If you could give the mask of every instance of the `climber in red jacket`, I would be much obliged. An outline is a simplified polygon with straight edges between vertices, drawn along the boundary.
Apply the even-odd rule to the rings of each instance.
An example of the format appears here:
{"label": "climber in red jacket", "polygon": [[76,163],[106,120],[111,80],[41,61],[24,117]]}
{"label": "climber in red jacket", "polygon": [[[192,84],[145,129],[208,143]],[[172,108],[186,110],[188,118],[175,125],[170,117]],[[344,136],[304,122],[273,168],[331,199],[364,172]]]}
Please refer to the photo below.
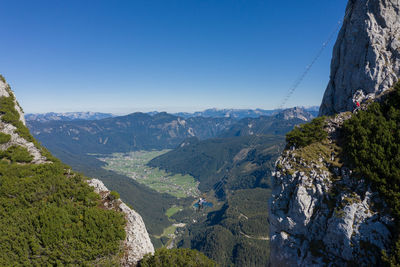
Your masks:
{"label": "climber in red jacket", "polygon": [[355,110],[354,108],[353,112],[357,112],[360,108],[360,106],[361,106],[359,101],[356,101],[355,106],[356,104]]}

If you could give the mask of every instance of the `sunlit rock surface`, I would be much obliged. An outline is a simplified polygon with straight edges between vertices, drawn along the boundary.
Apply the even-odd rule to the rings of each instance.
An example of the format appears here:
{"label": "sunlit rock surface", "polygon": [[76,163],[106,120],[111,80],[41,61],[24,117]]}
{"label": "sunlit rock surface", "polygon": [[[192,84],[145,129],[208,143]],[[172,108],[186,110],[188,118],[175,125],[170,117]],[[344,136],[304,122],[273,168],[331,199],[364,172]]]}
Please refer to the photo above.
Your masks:
{"label": "sunlit rock surface", "polygon": [[335,45],[332,58],[330,80],[324,95],[320,109],[320,115],[329,115],[345,111],[349,111],[354,109],[354,95],[363,95],[356,100],[362,100],[372,98],[376,95],[390,88],[400,77],[400,1],[396,0],[349,0],[343,25]]}
{"label": "sunlit rock surface", "polygon": [[132,209],[127,206],[126,204],[119,200],[109,201],[107,198],[110,192],[104,184],[100,180],[96,179],[92,179],[87,182],[90,186],[94,187],[94,191],[100,195],[104,201],[103,204],[107,207],[111,209],[117,206],[120,211],[124,213],[127,221],[127,224],[125,228],[126,236],[124,243],[125,254],[123,259],[121,263],[122,266],[136,266],[137,262],[142,259],[145,254],[150,253],[154,253],[154,248],[144,223],[141,216],[136,212]]}

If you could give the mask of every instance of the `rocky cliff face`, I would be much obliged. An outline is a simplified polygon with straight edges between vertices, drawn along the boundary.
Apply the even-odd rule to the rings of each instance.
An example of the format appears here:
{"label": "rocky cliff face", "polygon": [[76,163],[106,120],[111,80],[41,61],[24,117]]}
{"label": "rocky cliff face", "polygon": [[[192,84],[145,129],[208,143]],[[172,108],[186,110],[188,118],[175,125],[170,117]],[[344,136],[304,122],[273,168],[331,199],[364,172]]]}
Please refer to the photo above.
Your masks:
{"label": "rocky cliff face", "polygon": [[331,66],[331,76],[320,107],[319,115],[329,115],[340,112],[347,111],[354,109],[354,100],[362,101],[367,98],[374,98],[374,96],[390,88],[400,77],[400,2],[396,0],[349,0],[343,25],[334,48]]}
{"label": "rocky cliff face", "polygon": [[[328,139],[320,143],[316,143],[303,148],[286,150],[277,161],[273,182],[273,192],[270,206],[271,266],[347,266],[356,263],[366,266],[376,266],[381,256],[381,250],[390,248],[391,235],[389,230],[393,223],[393,219],[381,210],[386,206],[377,193],[372,192],[363,180],[353,178],[351,170],[341,163],[336,157],[338,149],[336,144],[338,131],[343,121],[351,116],[349,113],[338,114],[335,118],[328,119],[326,130],[330,133]],[[378,211],[377,206],[382,206]]]}
{"label": "rocky cliff face", "polygon": [[394,225],[394,220],[386,211],[387,206],[378,193],[372,191],[363,179],[356,179],[351,169],[338,156],[341,150],[338,134],[344,121],[350,118],[352,113],[348,112],[355,108],[355,101],[360,101],[362,110],[371,102],[366,99],[376,100],[393,86],[400,76],[400,2],[396,0],[349,0],[343,25],[334,48],[331,70],[331,77],[320,108],[320,115],[336,115],[326,119],[326,126],[324,130],[328,132],[328,139],[300,148],[286,149],[276,163],[276,169],[273,179],[273,192],[270,205],[271,266],[352,266],[356,264],[363,266],[377,266],[381,257],[381,251],[390,249],[392,236],[390,230]]}
{"label": "rocky cliff face", "polygon": [[103,204],[106,208],[111,209],[117,209],[125,214],[125,217],[127,221],[127,224],[125,228],[126,236],[124,243],[125,254],[122,261],[121,266],[136,266],[137,262],[142,259],[145,254],[150,253],[154,253],[154,248],[144,223],[141,216],[136,212],[120,200],[110,200],[108,197],[110,192],[100,180],[96,179],[88,180],[88,184],[93,187],[96,193],[100,194],[103,200]]}

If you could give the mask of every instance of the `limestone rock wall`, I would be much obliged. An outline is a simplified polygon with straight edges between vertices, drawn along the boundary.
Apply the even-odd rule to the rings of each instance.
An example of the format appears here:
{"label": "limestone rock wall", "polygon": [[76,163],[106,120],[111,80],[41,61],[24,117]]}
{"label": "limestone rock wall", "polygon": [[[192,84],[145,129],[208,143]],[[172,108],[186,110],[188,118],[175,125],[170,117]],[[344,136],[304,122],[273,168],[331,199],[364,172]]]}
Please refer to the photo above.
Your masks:
{"label": "limestone rock wall", "polygon": [[332,58],[330,80],[323,98],[319,113],[321,115],[331,115],[337,113],[354,109],[353,99],[355,94],[361,92],[364,98],[374,98],[375,95],[379,94],[388,89],[400,78],[400,1],[396,0],[349,0],[343,25],[335,45]]}
{"label": "limestone rock wall", "polygon": [[154,248],[144,223],[141,216],[136,212],[120,200],[116,200],[116,204],[106,200],[110,192],[106,187],[100,180],[96,179],[92,179],[87,182],[90,186],[94,187],[94,191],[100,195],[104,201],[104,205],[111,209],[117,205],[118,209],[125,214],[125,217],[127,221],[127,224],[125,228],[126,236],[124,243],[125,254],[120,265],[125,266],[136,266],[137,262],[142,259],[145,254],[150,253],[154,253]]}
{"label": "limestone rock wall", "polygon": [[[344,121],[349,118],[350,114],[339,114],[334,118],[328,120],[328,125],[326,129],[329,134],[328,140],[323,144],[317,144],[309,150],[303,148],[286,150],[277,161],[276,170],[272,177],[273,189],[269,213],[271,245],[270,261],[272,266],[352,266],[356,264],[363,266],[376,266],[381,256],[381,250],[390,249],[391,237],[390,229],[393,225],[393,218],[385,212],[386,205],[376,192],[372,192],[365,181],[354,178],[351,170],[336,161],[334,151],[329,149],[337,136],[337,131]],[[313,155],[310,159],[310,150]],[[329,152],[322,153],[325,149]],[[316,149],[322,145],[322,149]]]}

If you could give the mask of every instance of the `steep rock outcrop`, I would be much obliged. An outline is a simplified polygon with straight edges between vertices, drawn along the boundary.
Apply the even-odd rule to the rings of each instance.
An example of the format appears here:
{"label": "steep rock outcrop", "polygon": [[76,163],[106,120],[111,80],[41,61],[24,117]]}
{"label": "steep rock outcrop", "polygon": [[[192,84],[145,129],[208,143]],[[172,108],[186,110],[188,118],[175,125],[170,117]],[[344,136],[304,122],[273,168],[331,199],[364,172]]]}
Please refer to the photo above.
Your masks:
{"label": "steep rock outcrop", "polygon": [[347,7],[343,25],[334,48],[331,66],[331,76],[320,107],[319,115],[331,115],[337,113],[354,109],[354,98],[359,101],[371,98],[390,88],[400,77],[400,2],[396,0],[349,0]]}
{"label": "steep rock outcrop", "polygon": [[392,237],[390,230],[394,225],[394,220],[388,212],[387,206],[379,194],[371,190],[366,181],[355,177],[351,169],[338,156],[341,150],[338,134],[344,121],[352,117],[350,111],[354,109],[356,100],[361,103],[361,109],[365,109],[372,101],[376,101],[388,91],[400,77],[400,2],[396,0],[349,0],[342,28],[335,44],[331,66],[331,77],[320,108],[319,115],[337,115],[326,119],[326,130],[329,138],[302,148],[292,148],[285,150],[276,163],[276,169],[273,179],[273,191],[270,206],[271,266],[351,266],[358,264],[362,266],[376,266],[380,262],[382,250],[390,250]]}
{"label": "steep rock outcrop", "polygon": [[127,221],[127,224],[125,228],[126,236],[124,243],[125,254],[120,265],[125,266],[135,266],[140,259],[142,259],[145,254],[150,253],[154,253],[154,248],[144,223],[141,216],[136,212],[132,209],[128,207],[125,203],[119,200],[109,200],[108,198],[110,191],[106,187],[100,180],[96,179],[88,180],[88,184],[93,187],[95,192],[99,194],[102,197],[104,206],[110,209],[116,208],[120,211],[124,213]]}
{"label": "steep rock outcrop", "polygon": [[[0,132],[10,135],[11,137],[10,141],[4,144],[0,144],[0,149],[5,150],[12,146],[18,146],[25,147],[33,157],[32,163],[40,164],[47,162],[46,156],[43,156],[40,150],[34,143],[29,141],[22,137],[20,135],[17,131],[17,127],[11,123],[3,122],[5,121],[0,120]],[[0,97],[10,98],[12,96],[14,104],[14,109],[18,112],[19,116],[19,120],[21,121],[24,126],[27,126],[24,117],[23,112],[16,99],[9,85],[5,81],[3,77],[0,81]]]}
{"label": "steep rock outcrop", "polygon": [[381,256],[381,250],[386,250],[390,248],[391,238],[390,228],[393,224],[393,219],[383,211],[386,205],[377,193],[372,192],[365,181],[354,178],[351,170],[341,163],[336,157],[338,148],[335,144],[337,137],[337,132],[344,121],[351,116],[347,113],[342,113],[333,118],[328,120],[326,130],[329,134],[329,138],[320,143],[297,149],[293,148],[285,151],[277,161],[273,181],[273,189],[269,217],[270,221],[271,251],[270,261],[272,266],[346,266],[357,263],[363,266],[376,266]]}

